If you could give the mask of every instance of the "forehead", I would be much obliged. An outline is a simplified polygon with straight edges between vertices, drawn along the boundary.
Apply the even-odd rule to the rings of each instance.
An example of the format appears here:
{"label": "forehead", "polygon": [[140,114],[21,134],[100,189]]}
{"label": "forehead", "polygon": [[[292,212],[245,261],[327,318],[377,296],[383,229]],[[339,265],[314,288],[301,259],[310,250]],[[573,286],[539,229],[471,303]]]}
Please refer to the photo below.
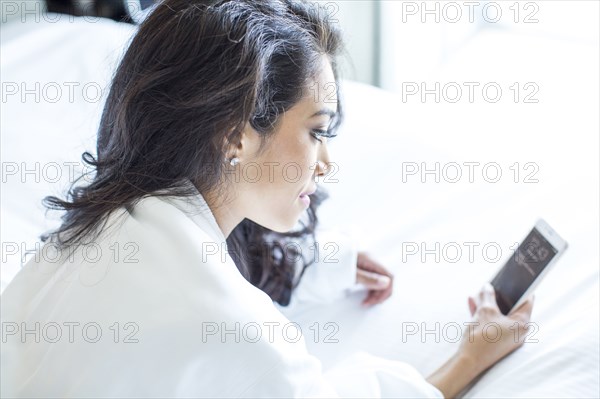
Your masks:
{"label": "forehead", "polygon": [[297,105],[307,113],[313,114],[318,111],[324,110],[328,110],[334,113],[337,112],[337,104],[338,98],[337,91],[337,85],[331,64],[326,56],[323,56],[321,67],[315,78],[310,82],[302,99]]}

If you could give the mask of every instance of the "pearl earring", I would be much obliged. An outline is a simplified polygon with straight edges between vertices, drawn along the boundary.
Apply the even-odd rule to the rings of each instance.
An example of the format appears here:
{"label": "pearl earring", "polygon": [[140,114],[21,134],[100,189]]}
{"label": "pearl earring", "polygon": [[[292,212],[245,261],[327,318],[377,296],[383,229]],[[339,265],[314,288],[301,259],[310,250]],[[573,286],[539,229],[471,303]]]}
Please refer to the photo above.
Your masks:
{"label": "pearl earring", "polygon": [[239,158],[235,157],[230,160],[229,161],[229,162],[231,166],[235,166],[240,162]]}

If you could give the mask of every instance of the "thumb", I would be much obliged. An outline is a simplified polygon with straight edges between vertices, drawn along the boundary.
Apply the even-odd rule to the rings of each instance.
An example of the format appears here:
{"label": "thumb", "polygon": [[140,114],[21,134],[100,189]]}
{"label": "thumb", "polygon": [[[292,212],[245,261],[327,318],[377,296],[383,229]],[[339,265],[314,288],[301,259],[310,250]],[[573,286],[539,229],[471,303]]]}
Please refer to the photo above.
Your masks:
{"label": "thumb", "polygon": [[366,271],[361,269],[357,269],[357,283],[361,284],[365,286],[370,289],[381,290],[387,288],[392,280],[388,276],[372,272]]}
{"label": "thumb", "polygon": [[473,316],[477,308],[477,305],[475,300],[473,297],[469,296],[468,299],[468,303],[469,309],[471,316]]}

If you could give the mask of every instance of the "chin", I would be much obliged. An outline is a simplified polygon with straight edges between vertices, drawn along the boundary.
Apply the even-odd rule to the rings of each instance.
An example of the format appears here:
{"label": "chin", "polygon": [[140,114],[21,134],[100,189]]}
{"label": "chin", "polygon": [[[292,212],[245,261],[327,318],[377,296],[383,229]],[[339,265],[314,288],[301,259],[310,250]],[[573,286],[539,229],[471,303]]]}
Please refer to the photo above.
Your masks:
{"label": "chin", "polygon": [[280,220],[274,221],[275,220],[264,221],[260,221],[252,220],[256,223],[268,229],[278,233],[287,233],[292,231],[297,225],[300,219],[300,215],[294,219],[289,219],[284,221]]}
{"label": "chin", "polygon": [[296,225],[297,220],[292,223],[288,224],[278,224],[274,226],[268,227],[271,230],[278,233],[287,233],[293,230]]}

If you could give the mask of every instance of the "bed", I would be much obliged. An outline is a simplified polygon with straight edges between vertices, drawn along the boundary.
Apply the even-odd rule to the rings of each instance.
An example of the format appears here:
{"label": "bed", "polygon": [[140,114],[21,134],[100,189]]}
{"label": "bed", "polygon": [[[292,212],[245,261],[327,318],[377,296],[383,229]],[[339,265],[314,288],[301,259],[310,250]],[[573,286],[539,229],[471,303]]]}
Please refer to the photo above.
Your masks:
{"label": "bed", "polygon": [[[330,340],[306,338],[310,352],[320,359],[326,369],[359,351],[408,362],[425,375],[433,371],[457,349],[457,327],[470,320],[466,296],[474,294],[494,273],[539,217],[545,218],[568,241],[570,247],[538,289],[532,319],[536,326],[527,344],[494,366],[461,394],[464,398],[503,397],[600,397],[599,340],[599,256],[598,95],[584,87],[598,87],[598,58],[584,49],[531,37],[527,44],[515,39],[516,49],[539,45],[554,45],[584,63],[582,74],[571,75],[570,88],[555,89],[549,82],[542,106],[526,108],[505,104],[492,109],[485,103],[451,106],[403,101],[401,96],[364,84],[343,79],[341,87],[348,116],[336,139],[331,142],[330,155],[336,165],[335,174],[322,183],[332,195],[318,212],[324,228],[341,230],[352,236],[360,249],[367,250],[395,274],[394,295],[386,302],[369,309],[359,307],[365,292],[358,287],[327,306],[307,304],[284,310],[306,332],[317,323],[322,334],[332,334]],[[58,224],[57,215],[45,215],[40,199],[49,194],[62,194],[67,181],[81,169],[81,151],[94,148],[95,131],[109,79],[134,27],[106,20],[75,18],[50,14],[50,18],[3,23],[0,64],[3,95],[1,127],[2,182],[1,223],[2,245],[2,290],[39,243],[39,233]],[[496,163],[504,175],[498,182],[481,172],[486,165]],[[468,45],[482,47],[499,39],[494,32],[479,36]],[[34,95],[22,91],[38,85],[45,101],[33,101]],[[466,163],[479,163],[472,182],[467,178]],[[442,171],[455,173],[457,164],[462,167],[463,178],[456,182]],[[422,172],[438,163],[441,178]],[[460,60],[451,61],[445,73],[460,70]],[[579,95],[576,105],[563,98]],[[508,123],[518,117],[518,128]],[[525,174],[538,182],[525,182]],[[515,179],[515,168],[522,173]]]}

